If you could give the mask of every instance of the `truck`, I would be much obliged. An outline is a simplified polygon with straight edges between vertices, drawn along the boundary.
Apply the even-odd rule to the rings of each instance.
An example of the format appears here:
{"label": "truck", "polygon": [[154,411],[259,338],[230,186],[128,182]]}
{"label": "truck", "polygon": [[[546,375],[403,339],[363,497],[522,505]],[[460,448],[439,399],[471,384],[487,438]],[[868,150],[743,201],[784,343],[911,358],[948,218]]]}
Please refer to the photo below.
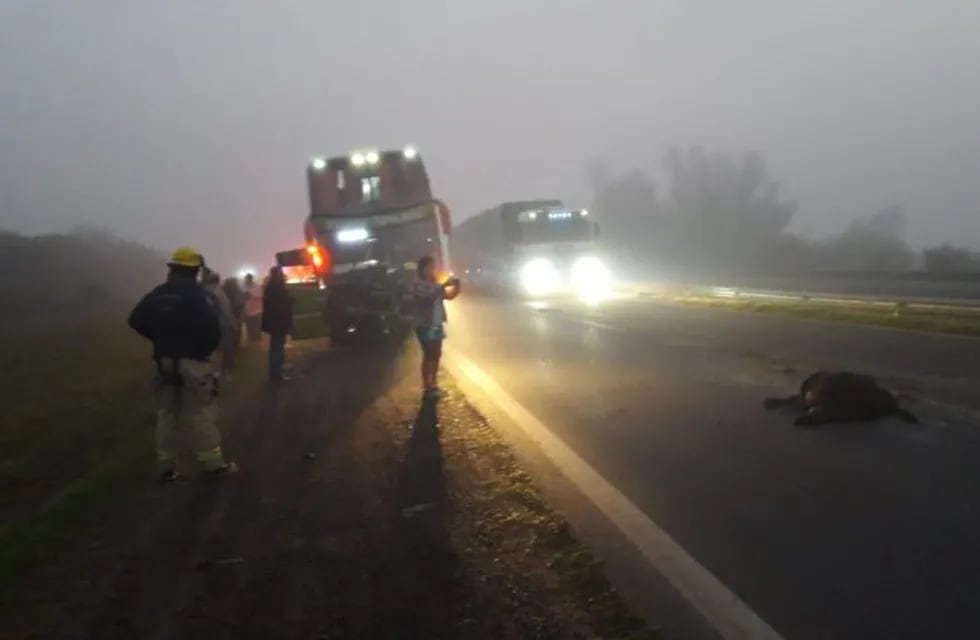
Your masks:
{"label": "truck", "polygon": [[395,150],[358,150],[343,156],[312,158],[306,170],[310,210],[303,227],[304,247],[278,253],[275,261],[282,267],[305,267],[324,294],[324,316],[331,339],[338,343],[351,342],[359,338],[406,335],[410,327],[411,307],[410,285],[417,261],[423,254],[433,257],[441,274],[449,269],[448,238],[451,231],[451,219],[448,207],[432,195],[429,179],[421,155],[413,146]]}
{"label": "truck", "polygon": [[455,266],[461,271],[465,281],[476,287],[537,298],[573,295],[591,301],[603,299],[612,291],[612,278],[598,242],[599,228],[587,209],[569,208],[558,199],[541,199],[504,202],[467,219],[459,224],[452,235]]}

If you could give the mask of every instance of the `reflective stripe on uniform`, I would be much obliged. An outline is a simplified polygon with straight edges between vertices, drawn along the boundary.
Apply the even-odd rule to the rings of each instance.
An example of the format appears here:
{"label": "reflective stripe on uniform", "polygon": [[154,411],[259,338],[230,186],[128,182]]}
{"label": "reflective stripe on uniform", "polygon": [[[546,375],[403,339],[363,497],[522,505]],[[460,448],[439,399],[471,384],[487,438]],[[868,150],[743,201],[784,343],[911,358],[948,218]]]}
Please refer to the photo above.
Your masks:
{"label": "reflective stripe on uniform", "polygon": [[222,468],[225,463],[220,445],[212,449],[204,451],[199,451],[195,452],[196,461],[207,471]]}

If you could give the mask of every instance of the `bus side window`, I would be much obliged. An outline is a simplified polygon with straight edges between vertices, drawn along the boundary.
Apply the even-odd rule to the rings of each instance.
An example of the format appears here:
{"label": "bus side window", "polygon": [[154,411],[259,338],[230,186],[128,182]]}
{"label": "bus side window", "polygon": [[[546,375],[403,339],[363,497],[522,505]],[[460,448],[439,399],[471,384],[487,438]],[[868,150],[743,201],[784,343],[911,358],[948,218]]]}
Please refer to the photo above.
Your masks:
{"label": "bus side window", "polygon": [[383,161],[380,173],[380,188],[381,200],[385,206],[399,206],[406,203],[404,174],[400,158],[386,157]]}
{"label": "bus side window", "polygon": [[423,202],[431,199],[425,173],[424,172],[420,163],[410,163],[405,167],[406,177],[406,198],[412,202]]}
{"label": "bus side window", "polygon": [[327,172],[311,172],[309,178],[311,202],[311,209],[314,214],[329,214],[337,207],[337,192],[333,172]]}
{"label": "bus side window", "polygon": [[339,172],[338,183],[343,185],[340,191],[340,205],[344,207],[353,205],[361,201],[360,187],[360,183],[349,167],[345,169]]}

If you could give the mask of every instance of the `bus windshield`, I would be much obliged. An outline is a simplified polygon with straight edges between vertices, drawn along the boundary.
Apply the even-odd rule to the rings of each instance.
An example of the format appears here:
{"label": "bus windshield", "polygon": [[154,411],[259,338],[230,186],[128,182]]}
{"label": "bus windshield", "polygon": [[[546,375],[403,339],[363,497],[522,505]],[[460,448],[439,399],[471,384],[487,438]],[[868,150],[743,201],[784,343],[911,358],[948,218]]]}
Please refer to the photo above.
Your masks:
{"label": "bus windshield", "polygon": [[344,225],[347,230],[363,229],[367,237],[362,239],[358,233],[346,233],[332,230],[327,232],[323,242],[329,250],[334,267],[345,265],[358,265],[366,262],[373,261],[395,268],[406,263],[417,261],[421,255],[439,255],[439,230],[435,217],[427,217],[399,224],[373,227],[366,225],[362,227],[356,224]]}

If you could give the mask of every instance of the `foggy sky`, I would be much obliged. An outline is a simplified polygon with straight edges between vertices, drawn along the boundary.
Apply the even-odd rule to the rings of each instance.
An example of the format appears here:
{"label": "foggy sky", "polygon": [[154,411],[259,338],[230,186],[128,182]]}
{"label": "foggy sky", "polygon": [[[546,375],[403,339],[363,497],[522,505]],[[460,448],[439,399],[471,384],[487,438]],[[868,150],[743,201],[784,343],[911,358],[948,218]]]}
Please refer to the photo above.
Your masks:
{"label": "foggy sky", "polygon": [[793,228],[816,236],[833,232],[855,217],[893,203],[906,207],[915,242],[980,242],[980,2],[969,0],[828,0],[824,2],[653,0],[321,0],[317,2],[222,0],[0,0],[0,227],[35,233],[93,224],[161,248],[194,243],[223,268],[270,263],[273,252],[298,245],[307,208],[304,167],[313,154],[339,155],[359,146],[399,147],[410,142],[421,149],[437,192],[460,218],[503,200],[558,196],[583,205],[590,195],[583,170],[589,157],[607,157],[618,170],[639,166],[657,171],[667,146],[700,144],[711,150],[759,151],[800,209]]}

